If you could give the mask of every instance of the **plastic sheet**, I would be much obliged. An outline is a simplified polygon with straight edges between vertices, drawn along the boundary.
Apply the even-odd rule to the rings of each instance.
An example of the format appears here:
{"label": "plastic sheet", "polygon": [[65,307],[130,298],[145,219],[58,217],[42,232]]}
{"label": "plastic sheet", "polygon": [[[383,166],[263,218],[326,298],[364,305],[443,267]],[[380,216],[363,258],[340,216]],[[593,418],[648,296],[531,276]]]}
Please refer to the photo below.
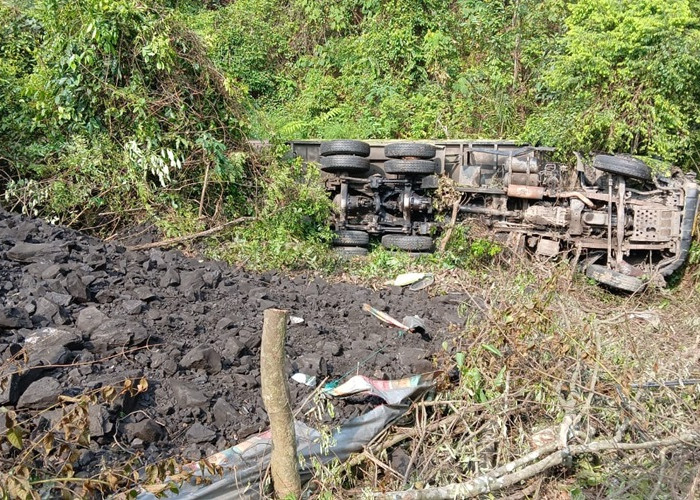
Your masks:
{"label": "plastic sheet", "polygon": [[[300,422],[295,422],[298,451],[301,457],[300,474],[303,482],[311,478],[313,460],[326,464],[333,460],[345,461],[354,453],[362,451],[367,444],[385,428],[404,414],[410,406],[410,400],[433,388],[436,372],[395,380],[379,380],[361,376],[355,376],[339,386],[324,392],[330,396],[339,397],[365,393],[379,397],[388,403],[377,407],[363,415],[350,419],[333,432],[330,446],[323,447],[320,433]],[[207,500],[231,498],[261,498],[260,481],[269,464],[269,457],[272,445],[270,432],[266,431],[208,458],[210,463],[223,469],[223,476],[214,475],[200,467],[198,463],[189,464],[183,467],[194,475],[206,478],[211,483],[197,485],[192,482],[181,484],[179,494],[168,494],[167,498]],[[155,500],[155,496],[149,493],[143,493],[136,497],[140,500]]]}

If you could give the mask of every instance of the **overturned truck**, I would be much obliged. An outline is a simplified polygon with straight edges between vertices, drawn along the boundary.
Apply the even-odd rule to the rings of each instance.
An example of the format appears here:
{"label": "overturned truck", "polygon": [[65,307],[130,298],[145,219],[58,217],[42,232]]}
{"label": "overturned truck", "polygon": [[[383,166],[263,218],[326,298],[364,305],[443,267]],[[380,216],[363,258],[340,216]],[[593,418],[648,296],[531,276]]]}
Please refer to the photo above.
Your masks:
{"label": "overturned truck", "polygon": [[325,173],[325,185],[337,208],[333,223],[336,234],[336,250],[346,256],[364,255],[372,234],[381,238],[382,246],[414,252],[427,252],[433,249],[433,236],[441,224],[436,220],[435,197],[441,175],[449,178],[460,195],[459,212],[463,217],[479,218],[493,233],[493,237],[515,250],[546,257],[572,253],[588,277],[614,288],[636,293],[650,282],[660,285],[684,263],[689,251],[698,203],[698,189],[694,174],[684,174],[677,169],[667,176],[655,175],[645,163],[630,156],[618,155],[596,155],[589,159],[578,155],[574,167],[550,161],[552,149],[503,141],[369,142],[350,140],[323,141],[293,141],[292,152],[306,161],[318,162]]}

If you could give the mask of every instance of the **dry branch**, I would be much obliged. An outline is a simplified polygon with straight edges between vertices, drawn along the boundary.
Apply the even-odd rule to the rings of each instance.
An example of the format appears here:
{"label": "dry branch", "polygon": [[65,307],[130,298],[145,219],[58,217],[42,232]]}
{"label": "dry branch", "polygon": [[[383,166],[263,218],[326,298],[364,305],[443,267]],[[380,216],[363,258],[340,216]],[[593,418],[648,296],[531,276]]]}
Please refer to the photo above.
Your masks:
{"label": "dry branch", "polygon": [[461,200],[457,198],[457,200],[453,202],[450,224],[445,235],[442,240],[440,244],[439,252],[442,253],[446,250],[446,246],[450,239],[455,226],[457,217],[459,213],[460,204]]}
{"label": "dry branch", "polygon": [[199,232],[174,238],[165,239],[160,241],[126,247],[128,250],[135,251],[146,250],[155,248],[168,247],[191,240],[213,235],[225,229],[230,226],[253,220],[255,217],[240,217],[215,227]]}
{"label": "dry branch", "polygon": [[[542,448],[470,481],[462,483],[455,483],[440,487],[421,490],[401,491],[379,494],[375,494],[373,498],[389,500],[432,500],[454,498],[469,498],[488,493],[505,489],[527,480],[551,468],[562,464],[566,458],[588,453],[596,453],[615,450],[620,451],[627,451],[670,447],[684,444],[692,446],[700,446],[700,434],[689,432],[673,438],[636,443],[621,443],[613,439],[596,441],[589,444],[574,445],[565,450],[557,450],[557,444]],[[531,463],[546,454],[548,455],[535,463]],[[521,470],[515,470],[525,465]]]}

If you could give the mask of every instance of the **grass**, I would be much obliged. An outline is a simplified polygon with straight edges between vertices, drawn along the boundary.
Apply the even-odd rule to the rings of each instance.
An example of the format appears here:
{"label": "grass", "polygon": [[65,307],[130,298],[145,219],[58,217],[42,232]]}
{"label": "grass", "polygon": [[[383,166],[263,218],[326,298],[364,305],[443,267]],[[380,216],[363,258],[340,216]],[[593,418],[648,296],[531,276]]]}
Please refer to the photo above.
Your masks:
{"label": "grass", "polygon": [[[371,491],[412,491],[454,483],[463,484],[534,449],[536,440],[558,430],[566,415],[578,420],[571,443],[580,444],[618,436],[622,444],[669,438],[690,431],[699,431],[700,393],[699,386],[647,388],[638,386],[647,382],[699,378],[700,338],[697,333],[700,293],[692,272],[673,290],[653,291],[637,297],[611,294],[572,271],[565,263],[538,263],[502,255],[466,269],[450,266],[434,257],[411,260],[377,248],[365,261],[356,261],[348,267],[359,282],[370,283],[405,271],[431,270],[437,279],[430,293],[460,292],[468,298],[462,306],[465,323],[434,357],[435,366],[449,373],[434,399],[414,403],[408,420],[384,433],[349,467],[340,467],[324,472],[324,493],[334,497],[355,497]],[[565,495],[570,498],[675,498],[697,494],[700,458],[697,440],[693,446],[628,452],[623,454],[586,454],[510,488],[507,492],[537,497]],[[410,469],[398,471],[392,466],[392,456],[399,448],[412,459]]]}

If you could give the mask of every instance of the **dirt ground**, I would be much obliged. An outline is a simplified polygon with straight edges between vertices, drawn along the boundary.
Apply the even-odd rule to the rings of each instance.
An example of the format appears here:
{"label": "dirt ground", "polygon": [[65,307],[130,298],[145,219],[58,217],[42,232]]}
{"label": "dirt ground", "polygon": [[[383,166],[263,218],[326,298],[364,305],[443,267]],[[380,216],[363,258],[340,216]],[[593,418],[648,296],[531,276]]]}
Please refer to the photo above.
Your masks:
{"label": "dirt ground", "polygon": [[[260,394],[259,347],[264,309],[275,307],[289,310],[292,317],[304,319],[288,327],[288,375],[298,372],[334,380],[357,373],[382,378],[396,378],[433,369],[432,356],[449,336],[450,329],[464,321],[456,311],[465,298],[455,293],[431,298],[427,293],[388,286],[376,291],[344,283],[333,284],[312,275],[290,277],[276,273],[253,274],[215,262],[187,258],[177,251],[136,252],[40,221],[0,211],[0,359],[2,363],[0,405],[15,411],[32,437],[62,416],[53,406],[60,395],[73,396],[111,384],[121,385],[125,379],[147,379],[148,390],[134,397],[124,397],[89,409],[90,444],[73,466],[79,474],[139,452],[150,462],[179,454],[192,461],[229,446],[268,426]],[[426,323],[427,335],[399,334],[362,310],[364,302],[399,319],[416,314]],[[290,381],[293,403],[298,405],[312,389]],[[370,402],[340,406],[341,418],[361,413]],[[1,452],[8,457],[9,442]]]}

